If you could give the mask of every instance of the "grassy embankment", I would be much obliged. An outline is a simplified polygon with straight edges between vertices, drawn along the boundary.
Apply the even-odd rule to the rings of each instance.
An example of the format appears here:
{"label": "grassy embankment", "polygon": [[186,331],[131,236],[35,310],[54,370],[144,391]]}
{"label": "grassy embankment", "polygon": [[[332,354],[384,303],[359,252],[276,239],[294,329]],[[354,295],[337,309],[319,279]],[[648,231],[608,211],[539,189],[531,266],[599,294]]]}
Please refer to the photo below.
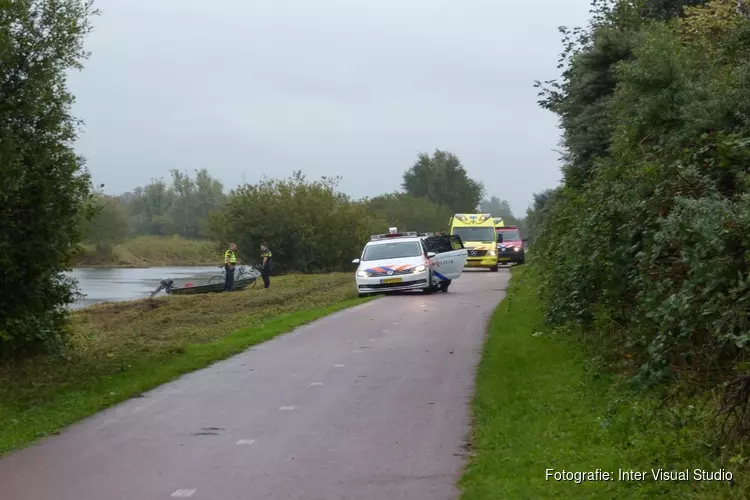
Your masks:
{"label": "grassy embankment", "polygon": [[199,240],[191,240],[176,236],[140,236],[113,247],[110,253],[98,254],[94,245],[82,245],[82,252],[77,260],[77,267],[137,267],[217,265],[223,261],[222,252],[214,242]]}
{"label": "grassy embankment", "polygon": [[275,279],[270,290],[260,288],[228,294],[168,297],[93,306],[74,313],[72,323],[72,345],[65,357],[47,356],[12,365],[0,365],[0,454],[22,447],[73,422],[191,371],[198,369],[335,311],[370,300],[357,298],[350,273],[286,276]]}
{"label": "grassy embankment", "polygon": [[[658,394],[631,393],[623,378],[603,369],[601,364],[593,362],[574,335],[556,335],[543,326],[533,268],[514,268],[508,297],[501,304],[493,316],[477,378],[477,392],[473,404],[474,414],[473,455],[461,481],[462,498],[467,500],[561,498],[587,499],[688,498],[698,499],[747,498],[750,490],[746,468],[726,456],[719,458],[713,452],[712,442],[716,404],[710,395],[662,398]],[[713,472],[722,468],[734,474],[734,487],[725,482],[671,481],[654,481],[650,474],[652,469],[688,470],[703,468]],[[615,474],[615,481],[582,483],[546,481],[545,472],[548,468],[558,471],[607,471]],[[649,472],[645,481],[617,481],[618,469]]]}

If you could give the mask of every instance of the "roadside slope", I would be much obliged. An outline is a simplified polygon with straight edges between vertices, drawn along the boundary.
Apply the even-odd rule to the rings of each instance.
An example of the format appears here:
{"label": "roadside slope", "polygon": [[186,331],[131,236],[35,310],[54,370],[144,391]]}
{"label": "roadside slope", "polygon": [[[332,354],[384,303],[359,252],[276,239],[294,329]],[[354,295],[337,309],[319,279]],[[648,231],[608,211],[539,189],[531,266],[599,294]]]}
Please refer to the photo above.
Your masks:
{"label": "roadside slope", "polygon": [[[508,296],[493,315],[477,377],[474,411],[473,455],[460,483],[463,500],[562,498],[588,498],[637,499],[651,497],[716,499],[721,498],[747,498],[748,486],[736,464],[724,463],[712,456],[712,450],[704,444],[709,423],[704,417],[707,413],[698,400],[682,401],[665,407],[652,395],[631,392],[614,378],[586,359],[582,347],[570,336],[558,336],[543,327],[533,268],[514,268]],[[728,470],[734,473],[735,487],[720,481],[653,481],[651,468],[678,471],[703,468],[709,471]],[[614,481],[584,482],[546,480],[546,469],[591,472],[601,469],[614,475]],[[618,469],[649,472],[644,481],[618,481]]]}

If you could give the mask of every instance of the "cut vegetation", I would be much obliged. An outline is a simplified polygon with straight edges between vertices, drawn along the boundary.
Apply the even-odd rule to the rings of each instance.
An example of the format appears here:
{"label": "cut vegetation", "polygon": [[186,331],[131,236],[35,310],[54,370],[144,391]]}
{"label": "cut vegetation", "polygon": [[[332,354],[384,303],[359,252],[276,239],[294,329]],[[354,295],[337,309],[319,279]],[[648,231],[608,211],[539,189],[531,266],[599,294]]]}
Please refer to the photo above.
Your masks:
{"label": "cut vegetation", "polygon": [[259,288],[235,293],[165,298],[98,305],[74,313],[72,319],[71,349],[62,357],[49,355],[0,366],[0,454],[16,449],[93,413],[166,382],[182,374],[198,369],[335,311],[370,300],[357,298],[350,273],[286,276],[274,279],[271,290]]}
{"label": "cut vegetation", "polygon": [[[534,269],[514,268],[509,294],[494,314],[478,372],[474,411],[473,455],[460,483],[463,500],[474,500],[560,498],[565,499],[606,498],[611,499],[664,498],[746,498],[749,491],[742,454],[731,455],[713,447],[715,403],[707,396],[659,398],[653,394],[634,393],[591,361],[574,335],[558,336],[543,327]],[[615,480],[583,482],[546,480],[547,468],[559,472],[594,472],[598,469],[614,475]],[[734,474],[734,484],[718,481],[693,481],[692,476],[697,467],[711,472],[724,469]],[[670,471],[690,471],[690,481],[654,481],[651,469]],[[618,469],[648,472],[645,481],[618,481]]]}

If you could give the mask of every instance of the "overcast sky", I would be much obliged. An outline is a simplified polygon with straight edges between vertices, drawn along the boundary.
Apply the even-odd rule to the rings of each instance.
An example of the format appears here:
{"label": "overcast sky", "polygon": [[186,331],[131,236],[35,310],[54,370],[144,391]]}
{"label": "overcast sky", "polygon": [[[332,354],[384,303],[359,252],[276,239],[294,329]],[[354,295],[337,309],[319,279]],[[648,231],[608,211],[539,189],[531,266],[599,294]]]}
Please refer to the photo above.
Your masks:
{"label": "overcast sky", "polygon": [[533,81],[557,77],[556,62],[561,47],[557,26],[583,25],[588,18],[589,0],[381,0],[377,1],[327,0],[97,0],[102,14],[94,20],[95,29],[86,42],[92,55],[83,71],[72,76],[70,85],[77,97],[74,113],[86,123],[78,145],[97,183],[104,183],[107,193],[120,193],[148,183],[152,177],[167,177],[169,169],[207,169],[228,188],[264,177],[285,177],[300,169],[310,178],[342,175],[341,190],[358,198],[399,190],[402,172],[412,165],[418,153],[443,149],[458,154],[472,178],[483,181],[489,194],[508,200],[516,214],[524,213],[533,193],[556,185],[560,177],[557,149],[559,138],[556,116],[537,107]]}

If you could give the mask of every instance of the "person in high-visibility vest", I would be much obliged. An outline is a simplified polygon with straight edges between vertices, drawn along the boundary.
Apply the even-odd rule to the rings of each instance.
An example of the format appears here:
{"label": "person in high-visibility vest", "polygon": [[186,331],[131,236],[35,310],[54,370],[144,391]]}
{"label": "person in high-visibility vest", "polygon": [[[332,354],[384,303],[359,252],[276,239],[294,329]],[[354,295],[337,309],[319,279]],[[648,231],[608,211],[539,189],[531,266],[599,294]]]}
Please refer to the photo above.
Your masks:
{"label": "person in high-visibility vest", "polygon": [[264,288],[268,289],[270,286],[270,274],[272,266],[272,253],[268,247],[267,243],[263,242],[261,245],[261,256],[262,260],[261,269],[261,273],[264,284]]}
{"label": "person in high-visibility vest", "polygon": [[226,274],[224,291],[232,291],[233,287],[234,279],[234,274],[236,263],[236,253],[237,247],[236,243],[231,243],[230,248],[224,252],[224,262],[225,274]]}

